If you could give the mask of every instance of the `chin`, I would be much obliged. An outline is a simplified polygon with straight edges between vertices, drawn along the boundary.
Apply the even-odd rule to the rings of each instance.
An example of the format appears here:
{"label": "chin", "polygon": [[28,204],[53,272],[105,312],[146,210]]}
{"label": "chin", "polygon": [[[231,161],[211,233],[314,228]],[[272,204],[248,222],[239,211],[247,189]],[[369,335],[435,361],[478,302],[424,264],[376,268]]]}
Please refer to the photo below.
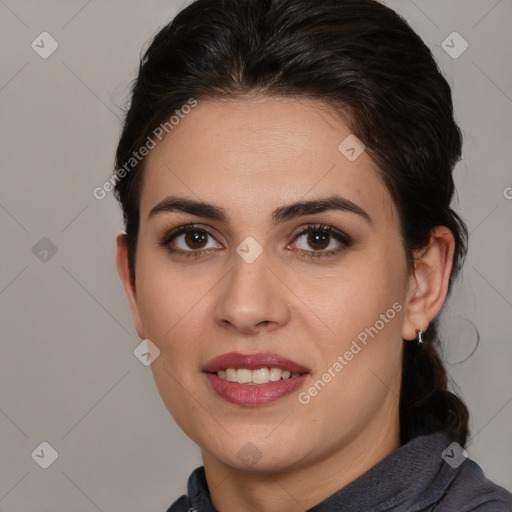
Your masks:
{"label": "chin", "polygon": [[289,470],[301,465],[305,460],[304,446],[302,444],[300,452],[297,448],[301,443],[295,442],[288,436],[282,439],[277,437],[270,441],[264,437],[272,430],[266,429],[265,435],[250,437],[246,434],[226,439],[223,443],[207,446],[204,439],[199,439],[195,442],[202,448],[202,450],[222,464],[237,471],[248,472],[276,473]]}

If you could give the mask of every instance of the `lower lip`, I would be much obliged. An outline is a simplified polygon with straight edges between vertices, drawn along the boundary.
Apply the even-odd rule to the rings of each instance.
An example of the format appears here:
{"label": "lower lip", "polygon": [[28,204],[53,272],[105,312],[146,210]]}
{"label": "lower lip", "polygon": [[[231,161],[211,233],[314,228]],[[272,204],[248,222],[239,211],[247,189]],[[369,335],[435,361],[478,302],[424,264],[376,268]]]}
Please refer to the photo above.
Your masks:
{"label": "lower lip", "polygon": [[233,404],[248,406],[256,406],[269,404],[295,392],[303,384],[307,377],[307,373],[298,377],[290,378],[263,384],[241,384],[222,379],[215,374],[207,373],[206,375],[214,391],[221,397]]}

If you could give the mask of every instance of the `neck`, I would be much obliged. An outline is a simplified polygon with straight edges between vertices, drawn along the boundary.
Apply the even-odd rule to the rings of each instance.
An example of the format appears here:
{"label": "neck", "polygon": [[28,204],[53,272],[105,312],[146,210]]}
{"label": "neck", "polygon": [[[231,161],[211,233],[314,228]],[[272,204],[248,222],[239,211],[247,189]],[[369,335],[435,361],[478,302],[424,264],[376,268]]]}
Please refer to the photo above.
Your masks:
{"label": "neck", "polygon": [[219,512],[229,512],[241,510],[259,512],[302,512],[316,505],[346,486],[373,467],[400,446],[398,410],[383,421],[374,421],[352,438],[349,442],[345,441],[342,446],[331,448],[328,454],[294,468],[281,471],[240,471],[221,462],[206,452],[202,452],[205,471],[211,498],[214,505]]}

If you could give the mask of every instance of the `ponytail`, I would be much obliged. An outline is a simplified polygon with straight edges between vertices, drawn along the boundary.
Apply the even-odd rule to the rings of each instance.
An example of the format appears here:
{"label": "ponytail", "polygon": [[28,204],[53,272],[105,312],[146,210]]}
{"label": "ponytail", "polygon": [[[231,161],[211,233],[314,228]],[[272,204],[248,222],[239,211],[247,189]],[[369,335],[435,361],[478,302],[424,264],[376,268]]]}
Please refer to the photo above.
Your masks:
{"label": "ponytail", "polygon": [[423,337],[424,344],[420,345],[410,341],[404,341],[403,372],[400,402],[400,421],[401,445],[418,435],[435,431],[444,431],[464,448],[468,434],[469,411],[463,401],[454,393],[448,390],[448,377],[446,369],[437,349],[440,342],[438,335],[436,318],[429,326]]}

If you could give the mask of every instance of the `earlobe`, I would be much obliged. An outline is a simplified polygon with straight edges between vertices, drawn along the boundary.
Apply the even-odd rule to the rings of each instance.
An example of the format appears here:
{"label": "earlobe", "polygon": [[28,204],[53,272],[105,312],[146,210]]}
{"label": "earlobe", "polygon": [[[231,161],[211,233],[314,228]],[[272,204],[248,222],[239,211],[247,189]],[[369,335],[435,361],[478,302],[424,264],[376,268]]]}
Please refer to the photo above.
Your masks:
{"label": "earlobe", "polygon": [[429,246],[415,257],[415,266],[409,281],[409,289],[402,335],[403,339],[412,340],[416,338],[416,331],[421,328],[425,332],[431,322],[441,309],[447,297],[449,280],[452,267],[455,243],[452,232],[446,226],[438,226],[432,230]]}
{"label": "earlobe", "polygon": [[143,324],[140,315],[136,297],[136,290],[135,283],[132,278],[129,267],[128,250],[125,233],[119,233],[116,239],[117,248],[116,255],[117,270],[123,285],[130,307],[135,327],[138,334],[141,339],[145,339]]}

